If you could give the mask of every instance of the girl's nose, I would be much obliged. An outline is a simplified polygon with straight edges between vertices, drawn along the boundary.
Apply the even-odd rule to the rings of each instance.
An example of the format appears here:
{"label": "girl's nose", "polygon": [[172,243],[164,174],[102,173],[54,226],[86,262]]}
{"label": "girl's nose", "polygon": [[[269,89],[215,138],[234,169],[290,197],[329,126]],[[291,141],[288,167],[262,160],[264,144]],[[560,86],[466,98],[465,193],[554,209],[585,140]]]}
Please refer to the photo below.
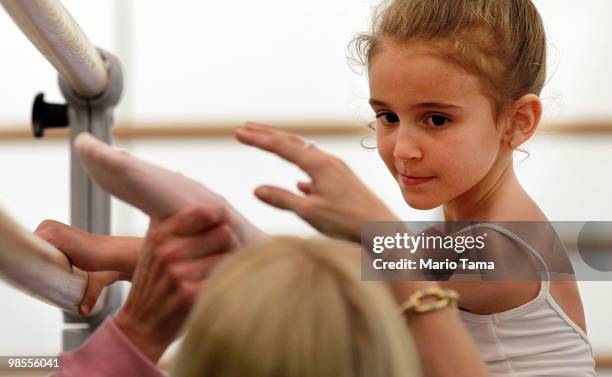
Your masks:
{"label": "girl's nose", "polygon": [[423,155],[422,149],[420,145],[418,132],[409,129],[410,126],[400,125],[396,137],[396,141],[393,155],[396,159],[404,161],[413,160],[418,160],[422,159]]}

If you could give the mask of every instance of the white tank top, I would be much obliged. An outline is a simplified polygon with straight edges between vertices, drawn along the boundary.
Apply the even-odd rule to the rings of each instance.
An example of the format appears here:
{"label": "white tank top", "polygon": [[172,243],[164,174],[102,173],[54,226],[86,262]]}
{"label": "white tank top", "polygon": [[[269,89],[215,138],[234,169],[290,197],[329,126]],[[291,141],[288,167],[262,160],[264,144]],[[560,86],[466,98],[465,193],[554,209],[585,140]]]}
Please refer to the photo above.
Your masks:
{"label": "white tank top", "polygon": [[569,318],[557,303],[550,293],[550,273],[543,259],[535,249],[515,234],[494,224],[484,223],[465,228],[486,227],[497,231],[521,244],[541,262],[545,270],[545,277],[537,297],[524,305],[502,312],[486,315],[473,314],[463,310],[458,311],[472,337],[492,377],[562,376],[581,377],[596,377],[592,346],[585,332]]}

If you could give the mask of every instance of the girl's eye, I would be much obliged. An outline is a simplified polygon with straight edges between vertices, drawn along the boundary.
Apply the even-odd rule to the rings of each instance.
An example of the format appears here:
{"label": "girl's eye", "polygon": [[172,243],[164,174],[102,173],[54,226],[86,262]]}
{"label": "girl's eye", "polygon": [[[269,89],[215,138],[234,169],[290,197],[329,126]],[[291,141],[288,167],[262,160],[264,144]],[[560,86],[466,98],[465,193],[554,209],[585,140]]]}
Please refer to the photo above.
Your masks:
{"label": "girl's eye", "polygon": [[390,112],[381,112],[376,115],[377,120],[381,121],[384,125],[392,125],[399,122],[399,117],[397,114]]}
{"label": "girl's eye", "polygon": [[447,124],[451,120],[447,117],[442,115],[432,115],[427,118],[426,123],[431,126],[438,128],[441,128]]}

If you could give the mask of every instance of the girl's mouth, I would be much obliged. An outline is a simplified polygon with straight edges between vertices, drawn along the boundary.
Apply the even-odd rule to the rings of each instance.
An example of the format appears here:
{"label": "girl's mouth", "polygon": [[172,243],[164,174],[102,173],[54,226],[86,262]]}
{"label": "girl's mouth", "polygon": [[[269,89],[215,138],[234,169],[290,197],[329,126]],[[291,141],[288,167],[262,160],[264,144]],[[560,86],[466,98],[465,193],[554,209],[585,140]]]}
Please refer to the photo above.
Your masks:
{"label": "girl's mouth", "polygon": [[401,174],[400,175],[400,180],[402,184],[409,187],[413,187],[421,185],[428,182],[435,177],[420,177],[408,176]]}

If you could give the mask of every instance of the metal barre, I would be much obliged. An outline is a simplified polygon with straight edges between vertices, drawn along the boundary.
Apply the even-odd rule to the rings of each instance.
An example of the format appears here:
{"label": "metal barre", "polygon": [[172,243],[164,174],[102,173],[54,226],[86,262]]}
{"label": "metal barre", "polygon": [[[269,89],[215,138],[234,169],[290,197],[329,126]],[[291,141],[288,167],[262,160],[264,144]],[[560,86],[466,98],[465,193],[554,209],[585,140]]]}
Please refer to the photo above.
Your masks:
{"label": "metal barre", "polygon": [[101,56],[74,19],[59,0],[0,0],[0,2],[10,16],[28,38],[52,65],[76,93],[85,98],[96,97],[104,91],[108,82],[108,74]]}
{"label": "metal barre", "polygon": [[[88,132],[110,144],[114,109],[122,95],[123,79],[119,60],[110,53],[96,49],[73,18],[59,0],[0,0],[1,4],[21,30],[58,72],[61,91],[68,103],[67,111],[68,125],[71,131],[71,141],[81,132]],[[64,309],[64,323],[86,325],[63,327],[62,346],[64,351],[75,349],[87,338],[104,319],[121,305],[121,287],[116,284],[107,287],[86,319],[76,314],[76,307],[82,298],[87,282],[87,274],[70,265],[68,259],[58,250],[22,230],[14,233],[16,226],[8,216],[0,217],[0,241],[3,237],[7,242],[0,244],[0,271],[0,277],[19,289],[35,297]],[[88,178],[74,153],[71,143],[71,225],[95,234],[110,234],[110,197]],[[34,274],[37,267],[42,273]]]}

